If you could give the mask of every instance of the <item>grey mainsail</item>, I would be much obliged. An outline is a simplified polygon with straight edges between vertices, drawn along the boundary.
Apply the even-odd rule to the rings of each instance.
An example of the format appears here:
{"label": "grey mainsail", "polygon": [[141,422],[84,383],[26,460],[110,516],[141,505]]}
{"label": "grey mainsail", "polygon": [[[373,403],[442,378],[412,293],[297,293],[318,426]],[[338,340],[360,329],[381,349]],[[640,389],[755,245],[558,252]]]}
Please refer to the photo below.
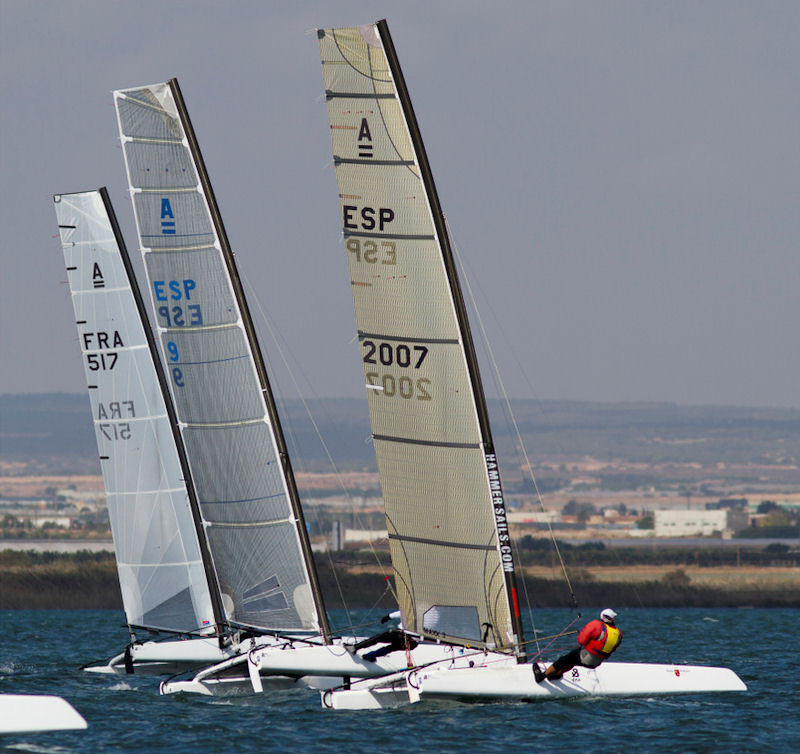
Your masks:
{"label": "grey mainsail", "polygon": [[371,26],[318,30],[344,233],[374,441],[384,499],[398,599],[405,627],[433,639],[519,650],[522,636],[512,556],[499,474],[472,340],[440,206],[408,94],[385,21]]}
{"label": "grey mainsail", "polygon": [[113,92],[140,243],[169,383],[198,496],[202,520],[221,590],[225,620],[262,630],[300,630],[329,633],[296,487],[267,377],[224,227],[176,80],[165,83]]}
{"label": "grey mainsail", "polygon": [[129,625],[183,632],[212,630],[217,621],[213,609],[213,581],[207,576],[190,502],[190,495],[163,393],[145,311],[106,190],[102,190],[56,195],[54,200],[85,370],[105,487],[125,613]]}

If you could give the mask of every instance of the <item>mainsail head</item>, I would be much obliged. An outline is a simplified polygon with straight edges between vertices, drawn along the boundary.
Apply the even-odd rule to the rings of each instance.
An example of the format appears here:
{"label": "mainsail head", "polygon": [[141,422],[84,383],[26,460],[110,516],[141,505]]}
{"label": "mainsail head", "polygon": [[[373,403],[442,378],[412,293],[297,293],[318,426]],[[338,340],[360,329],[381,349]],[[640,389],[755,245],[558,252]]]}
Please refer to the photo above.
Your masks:
{"label": "mainsail head", "polygon": [[413,111],[386,24],[382,21],[371,26],[318,30],[343,226],[375,448],[385,506],[398,599],[405,627],[429,637],[467,644],[514,648],[522,639],[514,581],[514,570],[500,480],[472,341],[441,211]]}
{"label": "mainsail head", "polygon": [[328,631],[295,485],[267,378],[233,258],[197,143],[176,80],[165,83],[113,92],[140,242],[164,361],[197,492],[205,531],[221,590],[223,607],[227,621],[264,630]]}
{"label": "mainsail head", "polygon": [[56,195],[54,200],[85,370],[105,487],[125,613],[129,625],[175,631],[209,631],[215,624],[212,601],[184,475],[148,334],[149,323],[107,193],[103,190]]}

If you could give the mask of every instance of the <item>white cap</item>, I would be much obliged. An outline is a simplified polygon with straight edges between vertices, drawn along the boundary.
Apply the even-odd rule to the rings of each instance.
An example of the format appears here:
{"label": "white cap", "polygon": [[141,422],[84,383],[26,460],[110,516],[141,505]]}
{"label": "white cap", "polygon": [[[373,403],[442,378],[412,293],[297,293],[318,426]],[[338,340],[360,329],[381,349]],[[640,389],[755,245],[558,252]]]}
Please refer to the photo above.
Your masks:
{"label": "white cap", "polygon": [[613,623],[616,617],[617,617],[617,613],[612,609],[608,608],[601,611],[600,617],[603,622],[609,623]]}

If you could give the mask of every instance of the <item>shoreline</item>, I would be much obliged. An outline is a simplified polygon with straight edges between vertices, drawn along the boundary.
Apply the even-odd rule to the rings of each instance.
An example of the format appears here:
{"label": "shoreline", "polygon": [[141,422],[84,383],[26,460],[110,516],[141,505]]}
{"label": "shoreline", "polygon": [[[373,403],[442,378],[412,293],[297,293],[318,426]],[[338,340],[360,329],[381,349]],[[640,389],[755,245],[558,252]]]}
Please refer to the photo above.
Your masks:
{"label": "shoreline", "polygon": [[[800,607],[800,569],[796,567],[680,567],[664,566],[620,566],[568,569],[574,594],[581,605],[611,603],[623,607]],[[115,561],[112,556],[101,552],[34,563],[0,562],[0,610],[38,609],[123,609]],[[318,564],[320,583],[328,608],[377,608],[388,611],[397,608],[384,580],[390,568],[354,566],[333,569],[325,564]],[[546,567],[529,566],[519,569],[519,593],[530,595],[531,608],[568,607],[571,603],[569,591],[562,575]]]}

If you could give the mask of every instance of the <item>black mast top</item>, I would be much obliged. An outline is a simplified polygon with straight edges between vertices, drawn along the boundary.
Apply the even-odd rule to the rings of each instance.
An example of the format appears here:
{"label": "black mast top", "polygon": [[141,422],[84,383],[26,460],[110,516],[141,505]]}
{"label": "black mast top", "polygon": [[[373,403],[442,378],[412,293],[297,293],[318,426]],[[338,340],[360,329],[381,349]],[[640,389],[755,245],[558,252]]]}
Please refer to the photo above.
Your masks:
{"label": "black mast top", "polygon": [[329,644],[331,640],[331,633],[323,601],[318,577],[305,523],[297,487],[273,395],[270,386],[263,358],[234,258],[205,165],[177,80],[172,78],[168,83],[173,95],[177,108],[208,204],[211,216],[222,250],[223,255],[232,283],[235,297],[239,306],[246,335],[252,351],[259,380],[284,471],[292,510],[297,522],[297,530],[309,577],[314,602],[318,615],[323,640]]}
{"label": "black mast top", "polygon": [[[406,120],[412,143],[422,175],[422,180],[429,200],[432,216],[453,298],[456,315],[462,338],[485,454],[495,454],[486,403],[479,370],[477,357],[444,217],[422,137],[386,20],[382,18],[377,25],[391,73]],[[524,642],[521,618],[518,607],[515,571],[503,571],[510,602],[509,607],[513,629],[521,646]]]}

